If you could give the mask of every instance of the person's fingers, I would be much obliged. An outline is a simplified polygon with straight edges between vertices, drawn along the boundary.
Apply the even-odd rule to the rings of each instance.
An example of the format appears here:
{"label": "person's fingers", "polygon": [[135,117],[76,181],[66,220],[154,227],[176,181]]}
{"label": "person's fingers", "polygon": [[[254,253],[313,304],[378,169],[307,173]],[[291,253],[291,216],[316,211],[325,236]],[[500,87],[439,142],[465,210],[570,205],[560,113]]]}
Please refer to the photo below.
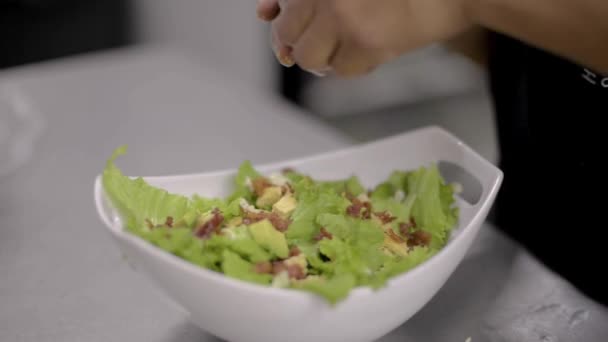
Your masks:
{"label": "person's fingers", "polygon": [[276,57],[280,64],[286,67],[290,67],[295,64],[294,60],[292,56],[292,48],[288,46],[284,45],[280,42],[279,42],[273,29],[271,29],[271,43],[272,49]]}
{"label": "person's fingers", "polygon": [[273,28],[276,32],[278,40],[285,45],[295,45],[313,19],[315,12],[315,8],[317,5],[317,0],[289,0],[289,1],[280,1],[280,13],[272,23]]}
{"label": "person's fingers", "polygon": [[259,18],[265,21],[271,21],[275,19],[280,13],[279,0],[258,0],[256,11]]}
{"label": "person's fingers", "polygon": [[338,47],[329,61],[329,66],[331,67],[332,73],[340,77],[347,78],[354,77],[370,73],[372,71],[379,65],[383,63],[385,58],[375,50],[362,48],[351,42],[347,41],[341,41]]}
{"label": "person's fingers", "polygon": [[337,46],[338,38],[334,23],[327,12],[318,12],[308,27],[298,40],[296,44],[292,46],[293,49],[292,54],[294,61],[303,69],[314,73],[318,75],[322,75],[329,70],[329,62],[336,50]]}

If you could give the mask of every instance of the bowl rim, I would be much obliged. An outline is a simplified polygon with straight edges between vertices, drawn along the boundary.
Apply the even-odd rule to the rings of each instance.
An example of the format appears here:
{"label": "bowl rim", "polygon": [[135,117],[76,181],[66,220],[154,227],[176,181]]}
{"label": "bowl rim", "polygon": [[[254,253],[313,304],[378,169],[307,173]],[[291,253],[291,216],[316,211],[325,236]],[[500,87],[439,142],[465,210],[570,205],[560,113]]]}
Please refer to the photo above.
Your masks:
{"label": "bowl rim", "polygon": [[[358,286],[352,289],[347,296],[338,304],[354,298],[374,294],[380,291],[386,291],[403,286],[410,279],[425,273],[432,272],[436,267],[440,263],[456,250],[458,245],[464,243],[464,235],[471,234],[478,234],[472,230],[481,218],[482,212],[491,205],[500,187],[504,176],[502,171],[454,136],[438,126],[430,126],[408,132],[393,135],[372,142],[355,144],[344,148],[340,148],[299,158],[288,159],[255,165],[260,171],[276,169],[288,164],[304,163],[334,156],[352,153],[366,146],[382,143],[386,143],[393,139],[399,139],[405,135],[424,134],[434,133],[443,135],[481,160],[495,172],[487,199],[484,203],[477,203],[479,209],[472,215],[469,225],[463,226],[458,226],[453,230],[460,230],[459,234],[451,236],[447,244],[426,261],[407,271],[388,279],[382,287],[374,289],[369,286]],[[102,174],[98,174],[95,179],[94,186],[94,200],[98,215],[112,236],[135,246],[185,272],[193,273],[200,278],[206,278],[222,285],[259,295],[274,296],[285,298],[297,298],[324,302],[329,304],[326,300],[313,293],[291,288],[280,288],[257,284],[230,277],[224,274],[194,264],[178,256],[168,252],[126,231],[118,217],[108,217],[106,206],[111,207],[103,189],[102,180]],[[158,181],[187,180],[191,178],[226,176],[235,172],[235,167],[208,172],[176,174],[156,176],[136,176],[152,181]],[[466,206],[473,207],[465,201],[459,200],[459,206]]]}

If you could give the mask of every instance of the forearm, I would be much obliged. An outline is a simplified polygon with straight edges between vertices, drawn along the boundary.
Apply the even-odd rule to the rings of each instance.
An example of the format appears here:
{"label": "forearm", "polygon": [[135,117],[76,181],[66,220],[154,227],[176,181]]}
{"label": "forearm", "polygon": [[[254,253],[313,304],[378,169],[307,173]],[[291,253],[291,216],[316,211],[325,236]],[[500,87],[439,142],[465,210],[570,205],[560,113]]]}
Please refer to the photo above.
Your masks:
{"label": "forearm", "polygon": [[601,72],[608,72],[608,0],[466,0],[469,13],[472,19],[480,25],[494,31],[508,35]]}

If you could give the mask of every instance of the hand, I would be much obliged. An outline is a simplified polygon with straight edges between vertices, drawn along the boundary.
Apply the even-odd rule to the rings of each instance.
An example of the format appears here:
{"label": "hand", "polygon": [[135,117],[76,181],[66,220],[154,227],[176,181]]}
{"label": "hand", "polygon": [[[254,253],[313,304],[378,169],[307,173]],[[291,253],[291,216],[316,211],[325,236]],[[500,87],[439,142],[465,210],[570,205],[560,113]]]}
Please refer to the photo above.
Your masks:
{"label": "hand", "polygon": [[287,67],[297,63],[302,69],[317,73],[324,73],[330,70],[342,77],[350,77],[364,74],[389,61],[409,51],[437,42],[445,41],[473,27],[473,22],[467,17],[465,9],[465,0],[259,0],[257,10],[259,18],[271,22],[273,47],[278,59]]}

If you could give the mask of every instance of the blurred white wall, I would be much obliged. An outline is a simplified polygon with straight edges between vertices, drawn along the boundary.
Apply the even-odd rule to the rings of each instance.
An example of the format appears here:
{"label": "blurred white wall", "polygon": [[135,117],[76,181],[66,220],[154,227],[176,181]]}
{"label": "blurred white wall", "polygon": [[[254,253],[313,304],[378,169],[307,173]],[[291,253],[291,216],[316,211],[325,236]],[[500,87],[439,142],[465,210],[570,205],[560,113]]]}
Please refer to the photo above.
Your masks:
{"label": "blurred white wall", "polygon": [[154,43],[171,44],[199,57],[202,63],[210,63],[246,82],[250,82],[256,86],[273,87],[275,83],[273,70],[275,66],[272,61],[266,25],[257,19],[255,10],[256,0],[136,0],[136,36],[141,43]]}

